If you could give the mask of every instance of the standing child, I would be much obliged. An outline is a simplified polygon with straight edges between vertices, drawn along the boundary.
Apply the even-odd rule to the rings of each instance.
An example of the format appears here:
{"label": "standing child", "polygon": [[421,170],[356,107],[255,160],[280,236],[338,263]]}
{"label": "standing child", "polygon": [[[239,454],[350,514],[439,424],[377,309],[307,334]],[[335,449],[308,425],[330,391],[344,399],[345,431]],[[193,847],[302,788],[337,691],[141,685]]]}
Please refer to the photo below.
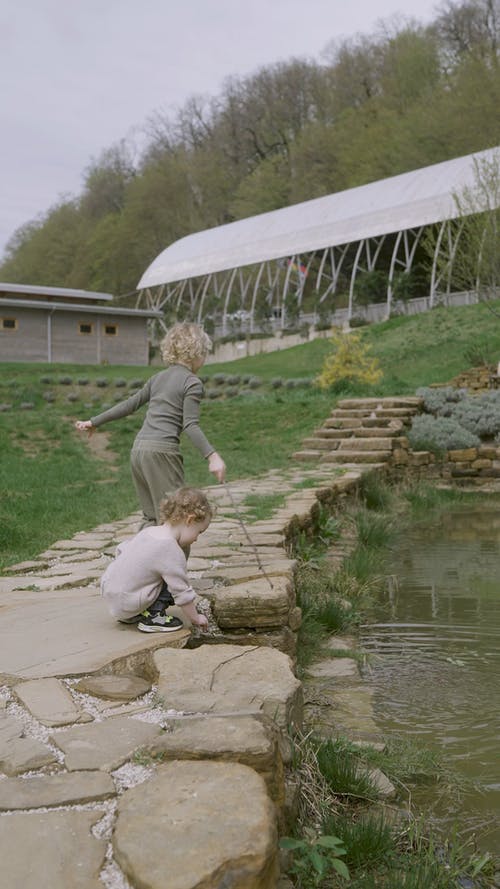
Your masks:
{"label": "standing child", "polygon": [[116,557],[108,566],[101,579],[101,592],[112,615],[119,621],[137,623],[138,629],[144,632],[171,632],[183,627],[183,622],[178,618],[166,613],[166,609],[173,604],[179,605],[191,623],[205,630],[208,625],[207,617],[197,612],[194,602],[196,595],[188,580],[185,548],[189,547],[208,526],[213,515],[213,510],[203,492],[192,488],[184,487],[162,500],[159,510],[160,524],[146,527],[133,537],[118,546]]}
{"label": "standing child", "polygon": [[168,368],[152,376],[138,392],[109,409],[86,421],[76,421],[75,426],[80,431],[86,430],[91,434],[104,423],[129,415],[148,402],[148,409],[142,426],[136,437],[131,454],[131,468],[134,483],[143,512],[142,528],[159,522],[159,503],[165,495],[184,485],[183,459],[179,447],[181,432],[185,432],[204,458],[208,460],[208,467],[220,483],[225,479],[225,463],[207,439],[199,425],[200,402],[203,396],[203,386],[196,374],[202,366],[211,347],[211,339],[198,325],[184,322],[173,326],[161,343],[162,357]]}

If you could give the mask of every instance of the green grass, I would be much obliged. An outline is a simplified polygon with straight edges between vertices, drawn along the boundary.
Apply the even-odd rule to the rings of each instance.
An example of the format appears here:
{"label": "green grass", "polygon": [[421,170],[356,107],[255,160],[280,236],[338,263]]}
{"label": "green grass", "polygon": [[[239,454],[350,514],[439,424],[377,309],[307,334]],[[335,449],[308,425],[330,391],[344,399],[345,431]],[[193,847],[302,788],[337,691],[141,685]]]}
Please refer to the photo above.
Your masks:
{"label": "green grass", "polygon": [[285,498],[285,494],[272,494],[266,495],[250,494],[245,497],[242,504],[249,509],[245,511],[245,519],[250,522],[254,522],[267,519],[272,516],[273,512],[283,505]]}

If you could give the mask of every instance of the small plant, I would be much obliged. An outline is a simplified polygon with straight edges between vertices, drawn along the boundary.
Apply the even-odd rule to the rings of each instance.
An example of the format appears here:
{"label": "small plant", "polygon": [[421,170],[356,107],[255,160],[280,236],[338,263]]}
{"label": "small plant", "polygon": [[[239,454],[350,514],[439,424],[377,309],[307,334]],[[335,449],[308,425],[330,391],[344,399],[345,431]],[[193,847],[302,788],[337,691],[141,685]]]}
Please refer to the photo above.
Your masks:
{"label": "small plant", "polygon": [[237,386],[240,384],[241,380],[241,376],[239,375],[228,375],[227,380],[227,384],[230,386]]}
{"label": "small plant", "polygon": [[139,379],[134,379],[129,382],[129,388],[132,389],[138,389],[142,388],[143,384],[143,381]]}
{"label": "small plant", "polygon": [[69,376],[63,376],[59,378],[59,384],[62,385],[72,385],[73,383],[73,379]]}
{"label": "small plant", "polygon": [[107,378],[100,378],[96,379],[95,384],[98,388],[104,388],[108,386],[108,382]]}
{"label": "small plant", "polygon": [[227,375],[223,373],[217,373],[213,375],[212,380],[213,383],[218,386],[224,385],[227,381]]}
{"label": "small plant", "polygon": [[271,379],[270,384],[271,388],[273,389],[277,389],[282,387],[283,385],[283,379],[280,377],[275,378]]}
{"label": "small plant", "polygon": [[255,389],[260,387],[262,384],[262,379],[256,376],[253,376],[249,379],[248,384],[251,389]]}
{"label": "small plant", "polygon": [[49,391],[42,393],[42,398],[48,403],[53,403],[55,400],[55,396],[53,392],[47,392]]}
{"label": "small plant", "polygon": [[368,547],[380,547],[387,546],[394,534],[394,524],[392,519],[385,515],[378,515],[366,510],[359,510],[356,515],[355,519],[359,544]]}
{"label": "small plant", "polygon": [[334,353],[326,358],[321,371],[315,382],[321,388],[325,389],[341,382],[359,382],[370,385],[374,385],[382,379],[382,372],[376,359],[371,357],[369,353],[369,345],[362,342],[360,334],[355,333],[345,334],[340,330],[336,330],[330,339],[334,349]]}
{"label": "small plant", "polygon": [[449,450],[457,450],[480,446],[481,442],[479,436],[471,432],[454,419],[449,417],[434,417],[430,415],[419,415],[414,418],[408,434],[408,438],[413,450],[431,451],[439,455]]}
{"label": "small plant", "polygon": [[359,494],[367,509],[372,510],[384,510],[389,506],[391,498],[391,493],[387,485],[381,479],[379,474],[374,472],[370,472],[363,475],[360,480],[359,487]]}
{"label": "small plant", "polygon": [[344,795],[364,799],[373,799],[377,797],[377,790],[366,769],[361,766],[358,758],[331,740],[327,740],[320,745],[317,750],[317,761],[321,772],[333,792],[338,795]]}
{"label": "small plant", "polygon": [[39,383],[43,385],[50,385],[52,382],[52,377],[46,375],[41,377],[40,376]]}
{"label": "small plant", "polygon": [[72,392],[67,395],[67,399],[66,400],[71,403],[79,401],[79,395],[76,393]]}
{"label": "small plant", "polygon": [[116,388],[121,388],[126,387],[127,383],[126,379],[122,378],[117,378],[114,384]]}
{"label": "small plant", "polygon": [[334,871],[346,880],[350,879],[349,871],[341,856],[345,855],[346,851],[340,839],[335,836],[318,835],[312,830],[306,827],[303,840],[290,837],[283,837],[280,841],[281,848],[293,851],[293,863],[290,871],[298,876],[300,887],[319,887],[326,876]]}
{"label": "small plant", "polygon": [[355,868],[372,864],[389,856],[394,849],[393,833],[390,826],[381,815],[372,815],[368,814],[356,820],[345,817],[330,816],[325,819],[322,826],[325,833],[338,835],[346,850],[346,861]]}

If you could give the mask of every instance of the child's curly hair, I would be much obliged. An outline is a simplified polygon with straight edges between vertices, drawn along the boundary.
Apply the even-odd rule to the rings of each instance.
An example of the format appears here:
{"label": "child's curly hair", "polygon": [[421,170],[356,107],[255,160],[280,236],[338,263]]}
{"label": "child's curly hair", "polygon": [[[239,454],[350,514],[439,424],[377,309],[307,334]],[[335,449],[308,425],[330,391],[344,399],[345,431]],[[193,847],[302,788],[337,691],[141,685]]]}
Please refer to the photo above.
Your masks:
{"label": "child's curly hair", "polygon": [[160,345],[163,361],[167,364],[173,364],[180,363],[192,369],[193,361],[204,360],[213,345],[211,339],[199,325],[187,322],[178,322],[167,333]]}
{"label": "child's curly hair", "polygon": [[180,524],[186,521],[187,517],[192,517],[196,523],[212,519],[215,513],[215,509],[209,502],[207,498],[203,492],[197,489],[188,487],[182,487],[172,494],[167,496],[160,502],[159,509],[160,520],[164,523],[167,522],[172,525]]}

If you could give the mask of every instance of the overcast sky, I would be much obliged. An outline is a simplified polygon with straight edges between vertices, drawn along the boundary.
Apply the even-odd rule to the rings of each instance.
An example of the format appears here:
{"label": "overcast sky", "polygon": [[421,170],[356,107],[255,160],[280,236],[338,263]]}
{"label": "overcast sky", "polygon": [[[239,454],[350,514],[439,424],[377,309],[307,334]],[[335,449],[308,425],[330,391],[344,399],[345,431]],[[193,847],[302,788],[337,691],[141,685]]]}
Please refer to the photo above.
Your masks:
{"label": "overcast sky", "polygon": [[181,105],[193,94],[217,94],[227,76],[248,74],[265,65],[296,56],[320,60],[326,45],[332,40],[362,32],[373,33],[379,21],[400,14],[427,23],[435,14],[436,0],[3,0],[0,16],[1,147],[0,152],[0,257],[14,229],[41,214],[62,197],[80,193],[83,173],[90,160],[121,139],[140,134],[149,116],[156,110],[167,111]]}

